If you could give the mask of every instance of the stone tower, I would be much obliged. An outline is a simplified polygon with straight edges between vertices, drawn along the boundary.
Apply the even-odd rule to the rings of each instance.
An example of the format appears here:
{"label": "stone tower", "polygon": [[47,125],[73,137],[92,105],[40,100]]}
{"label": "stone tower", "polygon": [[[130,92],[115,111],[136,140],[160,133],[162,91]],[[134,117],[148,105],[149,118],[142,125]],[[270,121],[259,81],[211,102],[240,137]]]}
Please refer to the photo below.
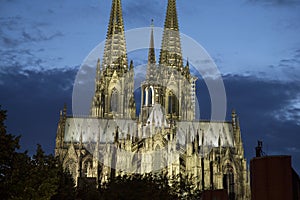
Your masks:
{"label": "stone tower", "polygon": [[168,3],[165,21],[161,48],[159,61],[160,75],[161,75],[160,79],[163,80],[164,88],[163,104],[167,114],[167,119],[182,120],[195,120],[195,100],[194,102],[195,94],[195,82],[197,79],[190,74],[189,66],[188,61],[185,67],[183,65],[183,59],[181,47],[179,28],[177,15],[176,4],[176,0],[169,0]]}
{"label": "stone tower", "polygon": [[135,117],[135,103],[133,94],[134,84],[134,69],[132,60],[128,68],[128,66],[124,26],[122,13],[121,0],[113,0],[108,28],[102,64],[98,59],[96,74],[95,93],[92,104],[91,110],[91,114],[93,117],[106,118],[130,118]]}
{"label": "stone tower", "polygon": [[191,75],[188,61],[185,67],[183,65],[183,58],[182,54],[179,29],[176,6],[176,0],[169,0],[168,3],[161,48],[160,53],[159,64],[157,65],[156,63],[154,47],[153,28],[151,32],[150,46],[149,50],[146,80],[142,85],[142,105],[141,110],[143,122],[144,122],[150,112],[152,104],[159,104],[163,106],[167,119],[176,120],[195,120],[195,82],[197,78]]}

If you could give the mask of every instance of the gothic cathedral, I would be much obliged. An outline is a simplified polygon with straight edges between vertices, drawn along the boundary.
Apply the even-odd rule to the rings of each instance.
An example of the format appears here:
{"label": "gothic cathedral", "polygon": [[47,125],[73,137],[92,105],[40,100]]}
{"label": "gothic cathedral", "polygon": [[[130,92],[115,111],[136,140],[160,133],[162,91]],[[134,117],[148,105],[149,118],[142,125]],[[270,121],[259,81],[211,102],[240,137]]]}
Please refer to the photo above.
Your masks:
{"label": "gothic cathedral", "polygon": [[176,6],[176,0],[168,0],[162,43],[158,63],[156,60],[153,27],[151,32],[145,81],[141,83],[140,114],[136,115],[136,105],[134,95],[134,65],[132,60],[128,63],[122,11],[121,0],[113,0],[102,62],[98,59],[96,66],[95,92],[91,104],[90,115],[85,117],[66,116],[66,106],[61,112],[57,130],[55,154],[63,164],[64,168],[69,170],[76,182],[80,178],[93,178],[100,184],[112,177],[120,175],[138,173],[142,174],[160,172],[166,173],[170,177],[180,174],[189,176],[200,190],[217,189],[226,189],[232,199],[250,199],[249,173],[242,143],[240,128],[237,115],[233,110],[231,121],[214,122],[197,120],[195,116],[195,90],[197,78],[191,74],[189,64],[183,62]]}

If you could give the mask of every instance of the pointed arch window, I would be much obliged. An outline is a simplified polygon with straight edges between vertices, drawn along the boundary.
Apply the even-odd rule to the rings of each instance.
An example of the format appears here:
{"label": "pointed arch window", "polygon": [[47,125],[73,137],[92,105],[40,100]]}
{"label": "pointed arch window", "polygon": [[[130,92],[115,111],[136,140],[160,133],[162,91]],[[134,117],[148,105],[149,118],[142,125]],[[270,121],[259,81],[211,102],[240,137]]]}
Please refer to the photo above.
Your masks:
{"label": "pointed arch window", "polygon": [[153,105],[152,98],[153,100],[153,91],[152,87],[150,87],[148,93],[148,102],[150,106]]}
{"label": "pointed arch window", "polygon": [[228,191],[229,199],[231,200],[235,200],[235,187],[234,174],[232,166],[228,165],[225,167],[227,168],[224,175],[223,176],[223,188],[227,190]]}
{"label": "pointed arch window", "polygon": [[178,110],[178,100],[176,96],[173,91],[170,91],[168,94],[168,114],[177,114]]}
{"label": "pointed arch window", "polygon": [[119,95],[117,90],[115,88],[112,90],[111,97],[111,102],[110,111],[113,112],[118,112],[118,102],[119,104],[118,99]]}
{"label": "pointed arch window", "polygon": [[156,145],[154,154],[153,163],[153,170],[156,171],[156,172],[161,170],[162,162],[162,153],[161,153],[159,145]]}
{"label": "pointed arch window", "polygon": [[146,87],[143,92],[143,105],[147,106],[148,104],[148,87]]}

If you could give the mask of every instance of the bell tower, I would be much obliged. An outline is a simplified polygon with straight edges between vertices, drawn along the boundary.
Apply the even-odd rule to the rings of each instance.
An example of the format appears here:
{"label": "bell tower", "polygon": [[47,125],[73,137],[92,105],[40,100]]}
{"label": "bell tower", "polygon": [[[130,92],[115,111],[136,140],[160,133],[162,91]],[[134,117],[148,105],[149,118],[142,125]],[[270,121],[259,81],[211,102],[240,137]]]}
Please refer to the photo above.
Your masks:
{"label": "bell tower", "polygon": [[93,117],[106,118],[132,118],[135,113],[135,104],[133,92],[134,86],[134,72],[133,61],[128,68],[127,54],[123,20],[122,11],[121,0],[113,0],[108,27],[102,63],[101,64],[99,59],[97,63],[96,75],[95,92],[91,108],[91,114]]}
{"label": "bell tower", "polygon": [[167,119],[178,120],[195,120],[195,82],[197,79],[190,74],[190,67],[188,61],[184,68],[179,29],[177,12],[176,7],[176,0],[168,0],[167,10],[166,15],[163,35],[158,68],[160,72],[159,80],[162,82],[163,88],[163,95],[162,104],[165,109]]}

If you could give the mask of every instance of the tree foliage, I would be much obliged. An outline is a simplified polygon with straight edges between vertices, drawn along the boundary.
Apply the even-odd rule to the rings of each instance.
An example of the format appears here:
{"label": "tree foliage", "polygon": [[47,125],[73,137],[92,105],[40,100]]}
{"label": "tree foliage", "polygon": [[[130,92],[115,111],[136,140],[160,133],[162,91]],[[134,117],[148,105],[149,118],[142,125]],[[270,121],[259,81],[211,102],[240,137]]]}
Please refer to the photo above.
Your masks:
{"label": "tree foliage", "polygon": [[100,187],[99,192],[100,190],[101,199],[126,199],[130,200],[137,199],[153,200],[164,199],[199,199],[200,192],[191,186],[193,185],[189,178],[181,175],[175,176],[170,179],[166,174],[135,174],[131,175],[119,176],[111,180],[107,183]]}
{"label": "tree foliage", "polygon": [[46,199],[67,199],[69,198],[59,198],[65,196],[72,197],[70,199],[75,199],[75,194],[74,183],[71,175],[63,171],[62,167],[52,155],[46,155],[42,149],[41,145],[37,145],[36,153],[31,157],[27,155],[27,152],[19,152],[20,146],[19,144],[20,136],[13,136],[12,134],[8,134],[4,122],[7,116],[5,111],[0,108],[0,187],[1,199]]}

